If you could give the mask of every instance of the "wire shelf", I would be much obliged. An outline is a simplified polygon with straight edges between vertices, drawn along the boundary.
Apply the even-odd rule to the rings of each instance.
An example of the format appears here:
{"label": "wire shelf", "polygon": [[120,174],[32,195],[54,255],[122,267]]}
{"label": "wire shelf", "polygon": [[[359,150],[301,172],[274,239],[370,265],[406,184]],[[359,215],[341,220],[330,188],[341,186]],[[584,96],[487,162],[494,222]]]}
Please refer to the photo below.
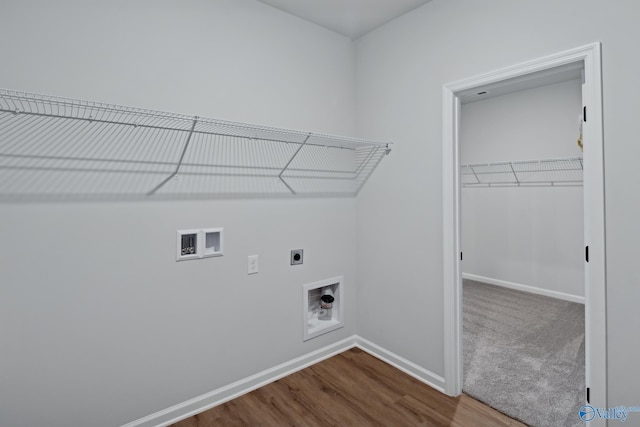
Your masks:
{"label": "wire shelf", "polygon": [[523,161],[464,165],[460,167],[461,187],[494,187],[517,186],[583,186],[583,162],[581,157]]}
{"label": "wire shelf", "polygon": [[392,149],[390,143],[268,127],[39,94],[0,89],[0,201],[79,199],[143,199],[295,196],[355,196],[383,158]]}

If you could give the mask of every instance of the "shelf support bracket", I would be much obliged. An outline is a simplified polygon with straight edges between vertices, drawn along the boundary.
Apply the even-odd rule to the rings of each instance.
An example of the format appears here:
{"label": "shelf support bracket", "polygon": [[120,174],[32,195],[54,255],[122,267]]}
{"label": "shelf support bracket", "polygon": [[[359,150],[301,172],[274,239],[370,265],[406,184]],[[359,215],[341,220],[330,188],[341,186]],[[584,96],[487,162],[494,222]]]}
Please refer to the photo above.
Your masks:
{"label": "shelf support bracket", "polygon": [[481,182],[472,164],[468,166],[469,167],[473,174],[477,182],[477,184],[480,184]]}
{"label": "shelf support bracket", "polygon": [[192,136],[194,132],[196,125],[198,121],[198,116],[195,116],[184,146],[174,172],[149,192],[148,191],[147,196],[151,196],[153,195],[168,182],[175,177],[178,173],[182,164]]}
{"label": "shelf support bracket", "polygon": [[509,165],[512,173],[513,173],[514,178],[516,182],[517,186],[520,186],[520,181],[519,181],[516,173],[513,167],[513,165],[511,162]]}
{"label": "shelf support bracket", "polygon": [[283,174],[301,150],[304,147],[311,136],[311,133],[309,133],[293,155],[278,175],[278,177],[290,191],[291,193],[295,195],[296,193],[293,189],[282,177]]}

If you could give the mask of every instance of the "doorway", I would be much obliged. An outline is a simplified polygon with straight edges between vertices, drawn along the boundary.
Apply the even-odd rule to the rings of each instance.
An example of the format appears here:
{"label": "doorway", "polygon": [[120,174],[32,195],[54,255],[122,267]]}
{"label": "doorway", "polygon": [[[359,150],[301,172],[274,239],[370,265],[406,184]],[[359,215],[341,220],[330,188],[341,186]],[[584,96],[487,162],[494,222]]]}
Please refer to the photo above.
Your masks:
{"label": "doorway", "polygon": [[489,88],[494,91],[509,90],[509,86],[516,84],[537,86],[541,81],[578,68],[584,75],[583,100],[584,104],[583,141],[584,211],[585,343],[585,401],[596,407],[606,408],[606,343],[604,213],[604,188],[600,43],[588,45],[443,86],[443,222],[445,362],[445,392],[454,396],[461,394],[463,381],[462,340],[462,298],[460,184],[460,141],[461,97]]}
{"label": "doorway", "polygon": [[518,84],[509,85],[510,92],[494,96],[493,90],[482,90],[461,99],[460,153],[461,187],[461,235],[464,258],[461,264],[463,284],[463,392],[528,425],[550,425],[579,426],[582,422],[577,415],[584,402],[584,271],[582,249],[584,239],[582,169],[582,151],[578,143],[582,118],[582,70],[577,67],[540,79],[539,86],[522,90]]}

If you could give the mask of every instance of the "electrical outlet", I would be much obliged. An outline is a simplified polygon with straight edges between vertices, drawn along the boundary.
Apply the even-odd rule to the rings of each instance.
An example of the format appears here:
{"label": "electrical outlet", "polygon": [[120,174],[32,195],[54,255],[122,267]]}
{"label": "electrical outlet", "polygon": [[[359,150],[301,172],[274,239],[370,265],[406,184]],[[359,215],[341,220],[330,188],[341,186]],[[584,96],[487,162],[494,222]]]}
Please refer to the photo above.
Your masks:
{"label": "electrical outlet", "polygon": [[296,249],[291,251],[291,265],[298,265],[303,264],[303,249]]}
{"label": "electrical outlet", "polygon": [[249,275],[258,273],[258,255],[253,255],[248,257],[248,273]]}

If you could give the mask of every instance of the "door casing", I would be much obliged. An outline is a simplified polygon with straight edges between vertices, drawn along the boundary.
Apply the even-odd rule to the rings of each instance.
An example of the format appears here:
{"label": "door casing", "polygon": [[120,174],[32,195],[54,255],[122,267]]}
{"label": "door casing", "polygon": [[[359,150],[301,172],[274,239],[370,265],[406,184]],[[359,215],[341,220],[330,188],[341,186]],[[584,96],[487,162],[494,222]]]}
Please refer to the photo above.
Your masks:
{"label": "door casing", "polygon": [[[444,85],[443,90],[443,248],[444,270],[444,343],[445,393],[456,396],[462,393],[462,294],[461,259],[461,232],[459,163],[459,137],[461,106],[461,95],[493,85],[507,84],[517,79],[527,80],[539,75],[574,66],[582,67],[584,73],[583,102],[587,112],[587,121],[583,123],[584,207],[585,247],[589,246],[589,259],[585,264],[585,382],[590,391],[589,405],[598,408],[607,408],[606,370],[606,298],[604,159],[602,108],[601,45],[597,42],[591,44]],[[593,426],[606,425],[606,420],[593,419]]]}

